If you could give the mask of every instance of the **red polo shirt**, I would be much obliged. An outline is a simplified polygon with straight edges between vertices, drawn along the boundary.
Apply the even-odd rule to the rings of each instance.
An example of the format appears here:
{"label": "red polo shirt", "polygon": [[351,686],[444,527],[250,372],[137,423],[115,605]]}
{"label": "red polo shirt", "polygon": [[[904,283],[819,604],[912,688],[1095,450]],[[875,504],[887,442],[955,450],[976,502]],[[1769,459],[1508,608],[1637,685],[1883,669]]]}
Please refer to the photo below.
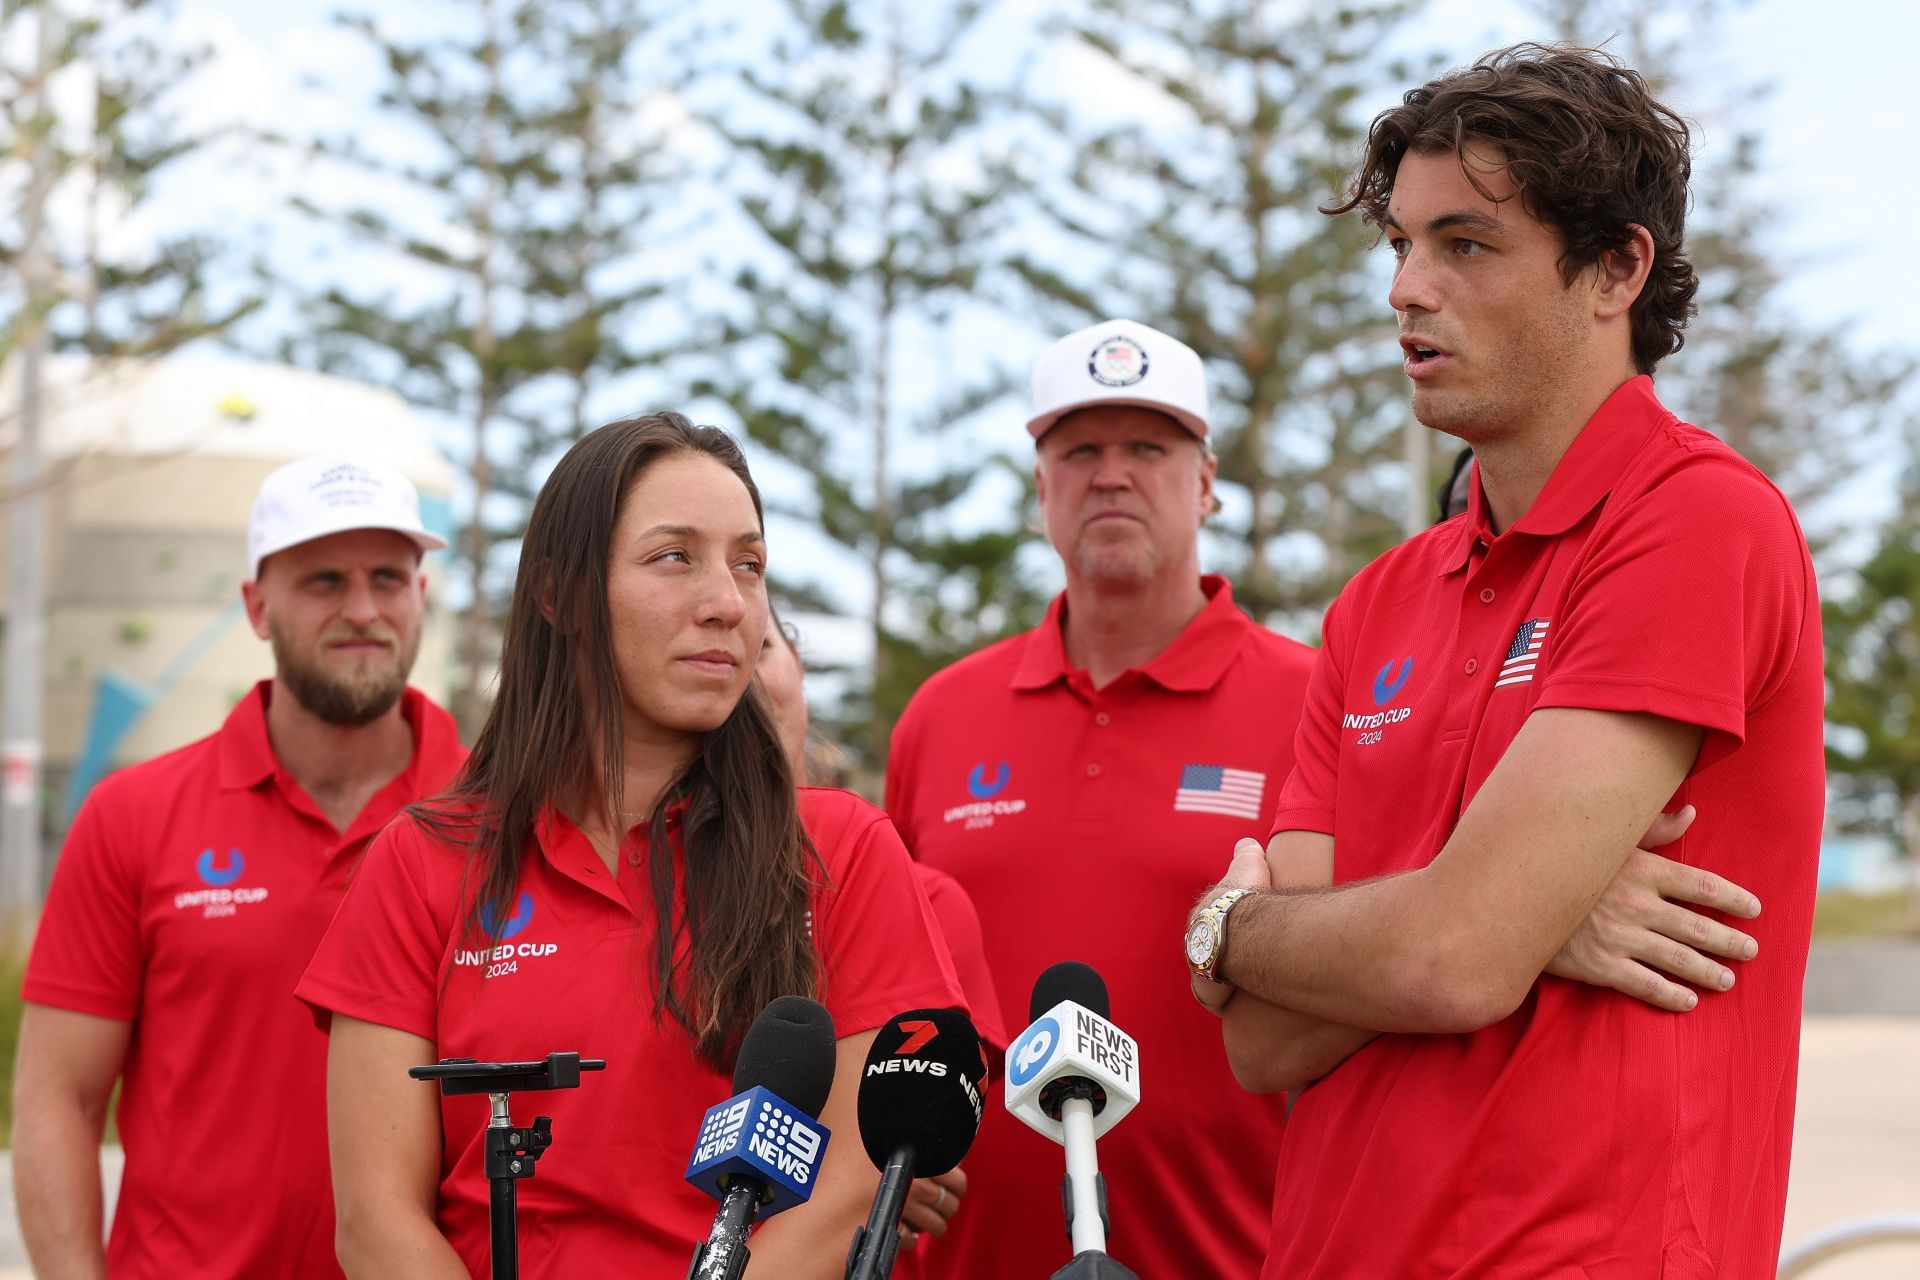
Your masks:
{"label": "red polo shirt", "polygon": [[988,1057],[993,1069],[998,1071],[998,1060],[1009,1044],[1009,1031],[1002,1025],[998,992],[986,955],[983,933],[978,914],[965,890],[952,877],[918,861],[912,864],[918,881],[931,906],[971,1010],[973,1022],[989,1052]]}
{"label": "red polo shirt", "polygon": [[[522,1273],[527,1279],[683,1275],[697,1241],[706,1238],[718,1204],[682,1180],[703,1112],[731,1094],[730,1079],[695,1058],[692,1036],[665,1015],[653,1018],[655,914],[648,888],[646,828],[629,833],[617,878],[571,821],[550,812],[539,827],[501,943],[506,959],[465,937],[461,907],[467,855],[410,820],[395,823],[376,841],[298,990],[315,1007],[406,1031],[434,1042],[433,1056],[528,1061],[562,1050],[607,1060],[607,1070],[584,1077],[578,1089],[517,1099],[515,1117],[552,1116],[555,1145],[518,1191]],[[828,876],[813,913],[823,975],[820,996],[842,1038],[873,1030],[908,1008],[965,1006],[935,924],[891,824],[874,807],[843,791],[803,788],[800,812]],[[488,1273],[488,1187],[482,1163],[487,1099],[442,1097],[443,1154],[438,1214],[441,1229],[477,1277]],[[832,1143],[858,1143],[858,1133],[836,1132]]]}
{"label": "red polo shirt", "polygon": [[[1046,967],[1065,958],[1089,962],[1108,983],[1114,1020],[1140,1041],[1145,1099],[1099,1146],[1112,1208],[1111,1253],[1143,1277],[1250,1275],[1263,1254],[1270,1188],[1265,1163],[1248,1153],[1277,1148],[1284,1123],[1284,1100],[1245,1095],[1231,1077],[1214,1018],[1192,1002],[1179,945],[1195,897],[1224,874],[1237,837],[1264,833],[1292,759],[1292,741],[1313,651],[1257,626],[1236,608],[1223,578],[1202,579],[1209,602],[1165,652],[1100,689],[1066,658],[1062,596],[1038,629],[973,655],[930,679],[914,697],[893,734],[887,781],[888,807],[916,858],[958,879],[977,907],[1008,1033],[1025,1028],[1032,984]],[[920,1241],[928,1275],[957,1277],[1044,1276],[1070,1256],[1059,1192],[1063,1151],[1007,1114],[996,1080],[981,1135],[965,1162],[971,1189],[949,1235]]]}
{"label": "red polo shirt", "polygon": [[325,1120],[325,1039],[292,994],[368,841],[400,808],[443,787],[464,758],[451,717],[415,690],[402,697],[415,748],[408,768],[371,799],[343,836],[279,764],[268,739],[265,715],[273,684],[263,681],[236,707],[218,732],[187,747],[119,771],[96,786],[78,815],[57,864],[22,990],[30,1002],[133,1023],[116,1115],[127,1161],[108,1245],[108,1270],[118,1280],[152,1277],[337,1277]]}
{"label": "red polo shirt", "polygon": [[1786,1189],[1803,978],[1824,796],[1821,633],[1814,577],[1804,541],[1785,498],[1733,450],[1668,414],[1643,376],[1621,386],[1577,437],[1534,505],[1505,534],[1493,535],[1477,481],[1468,513],[1389,552],[1355,578],[1332,608],[1276,827],[1333,833],[1338,881],[1402,872],[1429,863],[1535,706],[1650,713],[1704,728],[1704,747],[1673,803],[1694,803],[1701,816],[1669,857],[1721,873],[1757,893],[1765,913],[1743,926],[1760,944],[1730,992],[1704,994],[1695,1010],[1675,1016],[1612,992],[1544,976],[1512,1017],[1471,1035],[1382,1035],[1301,1096],[1281,1148],[1267,1277],[1525,1277],[1529,1280],[1759,1279],[1773,1275]]}

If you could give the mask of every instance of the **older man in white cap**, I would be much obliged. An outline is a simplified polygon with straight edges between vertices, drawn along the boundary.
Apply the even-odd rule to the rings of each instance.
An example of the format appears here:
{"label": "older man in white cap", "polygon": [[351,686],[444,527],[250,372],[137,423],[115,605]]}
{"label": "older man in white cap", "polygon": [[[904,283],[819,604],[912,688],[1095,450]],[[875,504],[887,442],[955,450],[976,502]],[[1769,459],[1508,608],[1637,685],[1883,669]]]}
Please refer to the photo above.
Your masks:
{"label": "older man in white cap", "polygon": [[[24,984],[26,1007],[16,1071],[15,1184],[27,1247],[40,1277],[336,1277],[325,1123],[325,1037],[292,993],[366,843],[398,809],[441,788],[464,758],[451,717],[406,683],[418,647],[426,598],[421,555],[446,543],[424,527],[414,487],[393,468],[365,460],[321,456],[283,466],[264,481],[251,514],[245,605],[256,634],[271,643],[276,674],[251,690],[214,735],[103,780],[81,808],[58,863]],[[117,1117],[127,1161],[110,1240],[103,1247],[98,1148],[114,1082],[122,1082]]]}
{"label": "older man in white cap", "polygon": [[[1201,360],[1191,348],[1143,324],[1117,319],[1068,335],[1042,353],[1033,371],[1028,429],[1037,441],[1036,480],[1047,536],[1064,563],[1067,586],[1040,627],[967,658],[929,680],[906,710],[891,741],[886,806],[916,857],[960,881],[978,907],[1008,1030],[1025,1026],[1034,978],[1063,958],[1088,962],[1106,978],[1115,1022],[1138,1039],[1150,1098],[1101,1141],[1100,1164],[1111,1194],[1111,1254],[1143,1277],[1254,1275],[1261,1264],[1271,1203],[1269,1177],[1256,1153],[1277,1148],[1285,1116],[1281,1099],[1248,1096],[1234,1083],[1214,1025],[1163,957],[1195,894],[1218,879],[1224,851],[1241,835],[1263,834],[1286,774],[1313,652],[1254,623],[1235,606],[1225,579],[1200,573],[1198,531],[1215,504],[1207,393]],[[1066,1259],[1060,1151],[1007,1115],[994,1098],[968,1165],[971,1193],[946,1237],[921,1243],[926,1274],[946,1277],[1043,1276]]]}

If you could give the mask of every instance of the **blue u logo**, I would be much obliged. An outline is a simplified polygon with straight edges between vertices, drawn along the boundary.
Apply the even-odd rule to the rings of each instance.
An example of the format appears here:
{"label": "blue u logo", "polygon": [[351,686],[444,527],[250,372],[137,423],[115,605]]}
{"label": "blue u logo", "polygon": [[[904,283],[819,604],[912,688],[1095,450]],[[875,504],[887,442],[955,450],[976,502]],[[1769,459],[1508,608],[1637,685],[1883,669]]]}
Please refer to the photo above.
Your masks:
{"label": "blue u logo", "polygon": [[222,887],[235,883],[244,873],[246,861],[243,853],[237,849],[230,849],[228,855],[228,865],[223,868],[217,865],[216,856],[212,848],[206,848],[199,857],[196,866],[197,875],[207,886]]}
{"label": "blue u logo", "polygon": [[1410,654],[1401,662],[1397,676],[1394,675],[1394,664],[1390,659],[1376,675],[1373,687],[1373,698],[1376,706],[1385,706],[1396,698],[1410,676],[1413,659]]}
{"label": "blue u logo", "polygon": [[522,892],[517,899],[515,914],[502,925],[498,920],[491,903],[483,904],[477,916],[482,929],[487,936],[503,940],[512,938],[524,930],[531,922],[534,912],[534,903],[530,892]]}
{"label": "blue u logo", "polygon": [[968,779],[968,788],[971,795],[980,800],[991,799],[1006,787],[1010,779],[1010,769],[1008,763],[1004,760],[998,763],[997,772],[991,780],[987,779],[985,762],[978,763],[971,769]]}

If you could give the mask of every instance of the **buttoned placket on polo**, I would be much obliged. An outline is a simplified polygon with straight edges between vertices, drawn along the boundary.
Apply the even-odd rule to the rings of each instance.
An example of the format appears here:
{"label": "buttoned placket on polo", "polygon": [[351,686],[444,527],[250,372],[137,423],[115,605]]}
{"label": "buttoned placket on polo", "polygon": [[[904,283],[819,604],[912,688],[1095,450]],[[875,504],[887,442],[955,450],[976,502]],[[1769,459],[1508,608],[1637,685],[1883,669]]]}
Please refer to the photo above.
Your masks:
{"label": "buttoned placket on polo", "polygon": [[285,806],[315,828],[324,838],[323,865],[358,855],[391,817],[390,807],[377,802],[397,787],[409,798],[414,792],[413,780],[423,758],[424,727],[417,716],[409,716],[415,746],[405,768],[366,801],[345,832],[341,832],[299,782],[283,767],[272,747],[266,727],[266,699],[272,682],[263,680],[259,688],[259,705],[249,713],[254,719],[222,745],[221,781],[223,788],[248,790],[271,785]]}

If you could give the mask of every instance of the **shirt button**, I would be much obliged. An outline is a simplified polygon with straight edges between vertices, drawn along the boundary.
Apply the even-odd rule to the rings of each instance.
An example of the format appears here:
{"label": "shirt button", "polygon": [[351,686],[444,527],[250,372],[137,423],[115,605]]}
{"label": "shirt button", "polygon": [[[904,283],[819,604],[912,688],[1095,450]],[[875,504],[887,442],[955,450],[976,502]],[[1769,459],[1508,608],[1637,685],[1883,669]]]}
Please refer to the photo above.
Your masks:
{"label": "shirt button", "polygon": [[1489,604],[1493,602],[1495,598],[1495,591],[1491,588],[1484,588],[1480,593],[1480,599],[1483,604]]}
{"label": "shirt button", "polygon": [[1109,724],[1111,718],[1109,714],[1103,711],[1096,713],[1094,718],[1096,725],[1104,727]]}
{"label": "shirt button", "polygon": [[1464,671],[1469,676],[1475,673],[1477,669],[1477,659],[1469,658],[1464,665]]}
{"label": "shirt button", "polygon": [[1086,771],[1088,777],[1098,777],[1101,772],[1101,766],[1096,763],[1092,763],[1087,766]]}

